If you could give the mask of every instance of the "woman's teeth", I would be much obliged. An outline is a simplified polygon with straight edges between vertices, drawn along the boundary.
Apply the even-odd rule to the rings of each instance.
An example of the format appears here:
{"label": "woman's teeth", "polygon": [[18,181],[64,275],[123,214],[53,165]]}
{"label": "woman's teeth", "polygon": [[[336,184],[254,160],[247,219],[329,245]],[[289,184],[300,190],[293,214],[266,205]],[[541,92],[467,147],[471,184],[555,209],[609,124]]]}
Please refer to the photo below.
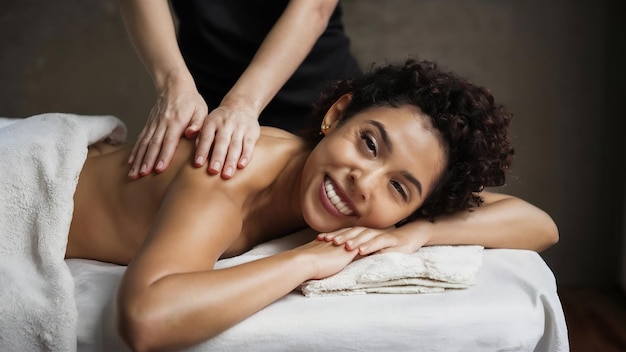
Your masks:
{"label": "woman's teeth", "polygon": [[342,201],[335,191],[333,186],[331,182],[327,179],[324,183],[326,194],[328,198],[338,211],[344,215],[348,216],[353,215],[352,211],[345,202]]}

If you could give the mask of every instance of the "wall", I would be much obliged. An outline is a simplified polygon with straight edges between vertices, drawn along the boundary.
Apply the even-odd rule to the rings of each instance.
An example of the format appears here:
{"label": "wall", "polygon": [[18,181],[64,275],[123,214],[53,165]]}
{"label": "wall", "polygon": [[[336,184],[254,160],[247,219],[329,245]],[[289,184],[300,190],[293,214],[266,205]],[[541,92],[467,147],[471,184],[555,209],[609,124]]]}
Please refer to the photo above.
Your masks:
{"label": "wall", "polygon": [[603,154],[605,167],[606,181],[611,184],[622,185],[621,193],[619,187],[614,188],[615,201],[608,210],[612,209],[617,220],[621,214],[621,221],[616,221],[615,233],[619,235],[621,242],[621,259],[620,286],[626,292],[626,169],[624,154],[626,150],[624,146],[624,131],[626,131],[626,114],[623,107],[624,83],[626,79],[626,41],[624,37],[626,30],[626,23],[622,20],[626,12],[626,3],[622,0],[610,0],[609,5],[609,31],[608,40],[609,46],[607,104],[609,111],[605,132],[605,150],[609,151],[614,150],[613,154],[609,152]]}
{"label": "wall", "polygon": [[[622,254],[621,252],[622,260],[622,265],[619,280],[619,284],[623,291],[626,292],[626,193],[624,193],[624,201],[623,205],[624,212],[622,215],[622,219],[624,219],[622,226]],[[624,182],[624,189],[626,189],[626,179]]]}
{"label": "wall", "polygon": [[[616,102],[623,100],[616,91],[624,83],[611,73],[620,63],[615,49],[622,40],[618,19],[624,6],[617,0],[558,0],[552,1],[466,0],[344,0],[346,27],[353,40],[353,50],[365,68],[372,62],[393,61],[411,56],[437,61],[487,87],[514,113],[513,131],[516,148],[516,163],[505,191],[528,200],[549,212],[557,222],[561,235],[560,243],[542,254],[562,285],[612,284],[618,281],[623,232],[623,155],[614,150],[623,147],[621,132],[614,125],[616,115],[623,126],[623,111]],[[114,0],[57,1],[3,0],[0,22],[0,116],[23,117],[42,112],[59,111],[86,114],[113,114],[128,122],[131,138],[139,133],[155,97],[151,82],[129,43]],[[618,26],[619,32],[606,24]]]}
{"label": "wall", "polygon": [[70,112],[84,114],[109,114],[118,116],[128,122],[131,139],[138,134],[155,97],[151,81],[135,54],[128,39],[114,0],[50,1],[24,0],[2,0],[0,21],[0,116],[23,117],[45,112]]}

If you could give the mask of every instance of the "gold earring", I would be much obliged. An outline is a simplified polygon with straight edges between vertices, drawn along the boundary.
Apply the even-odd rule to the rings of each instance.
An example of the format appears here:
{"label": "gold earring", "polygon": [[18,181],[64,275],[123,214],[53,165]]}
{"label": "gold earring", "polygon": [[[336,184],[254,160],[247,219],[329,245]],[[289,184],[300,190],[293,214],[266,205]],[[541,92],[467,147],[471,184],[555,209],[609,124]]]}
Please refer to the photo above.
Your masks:
{"label": "gold earring", "polygon": [[326,130],[330,128],[332,126],[327,124],[322,124],[321,127],[322,130]]}

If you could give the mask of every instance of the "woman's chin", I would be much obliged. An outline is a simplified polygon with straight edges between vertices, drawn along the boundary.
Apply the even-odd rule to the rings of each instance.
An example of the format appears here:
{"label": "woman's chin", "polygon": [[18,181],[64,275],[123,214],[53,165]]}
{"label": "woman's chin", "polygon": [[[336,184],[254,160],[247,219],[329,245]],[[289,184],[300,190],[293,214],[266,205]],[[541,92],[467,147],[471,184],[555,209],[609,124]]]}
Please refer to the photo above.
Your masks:
{"label": "woman's chin", "polygon": [[305,219],[306,222],[308,226],[314,230],[319,233],[329,233],[340,229],[344,227],[338,225],[334,226],[330,226],[328,223],[320,220],[314,221],[316,220],[311,220]]}
{"label": "woman's chin", "polygon": [[319,233],[326,233],[334,231],[335,229],[330,228],[327,226],[319,226],[318,224],[312,223],[308,223],[307,221],[308,226],[315,231]]}

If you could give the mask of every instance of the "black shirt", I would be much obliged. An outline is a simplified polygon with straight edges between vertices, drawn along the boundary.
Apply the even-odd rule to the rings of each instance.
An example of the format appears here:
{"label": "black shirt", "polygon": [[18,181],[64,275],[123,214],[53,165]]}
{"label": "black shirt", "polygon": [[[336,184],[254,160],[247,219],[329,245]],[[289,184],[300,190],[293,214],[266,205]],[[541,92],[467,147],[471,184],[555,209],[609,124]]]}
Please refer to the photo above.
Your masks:
{"label": "black shirt", "polygon": [[[209,110],[217,107],[224,96],[247,67],[257,50],[288,4],[288,0],[255,1],[243,0],[173,0],[173,7],[179,21],[178,39],[181,52],[201,94],[209,106]],[[342,10],[340,2],[331,17],[326,29],[302,64],[261,114],[260,123],[294,131],[302,128],[308,119],[311,104],[316,100],[329,82],[337,79],[353,77],[361,73],[356,61],[350,52],[350,42],[344,31],[342,20]]]}

